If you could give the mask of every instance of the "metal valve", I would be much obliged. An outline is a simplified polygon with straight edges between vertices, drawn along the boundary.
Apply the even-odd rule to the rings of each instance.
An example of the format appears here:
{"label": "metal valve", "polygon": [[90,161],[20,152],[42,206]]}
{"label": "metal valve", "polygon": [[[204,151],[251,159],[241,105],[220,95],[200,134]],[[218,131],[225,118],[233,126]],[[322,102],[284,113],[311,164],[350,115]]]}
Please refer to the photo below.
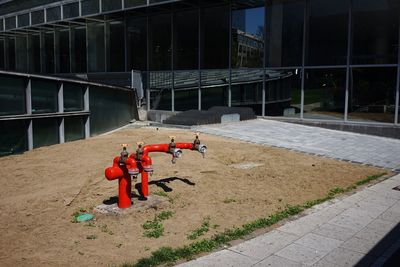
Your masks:
{"label": "metal valve", "polygon": [[129,154],[127,150],[127,148],[128,144],[121,144],[121,145],[123,149],[121,153],[120,154],[120,158],[119,163],[121,164],[125,164],[127,159],[128,159]]}

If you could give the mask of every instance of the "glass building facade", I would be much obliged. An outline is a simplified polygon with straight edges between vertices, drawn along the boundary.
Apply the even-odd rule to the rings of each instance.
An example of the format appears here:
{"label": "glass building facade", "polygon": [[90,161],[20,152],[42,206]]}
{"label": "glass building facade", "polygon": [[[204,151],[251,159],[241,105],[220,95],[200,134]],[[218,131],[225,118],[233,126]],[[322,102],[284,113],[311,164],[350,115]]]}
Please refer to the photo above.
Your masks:
{"label": "glass building facade", "polygon": [[[194,109],[204,110],[216,105],[252,107],[258,115],[289,117],[302,119],[368,123],[399,124],[400,38],[400,1],[390,0],[220,0],[185,0],[181,1],[117,0],[23,1],[26,6],[13,4],[0,4],[0,70],[58,75],[90,73],[101,73],[106,77],[115,73],[125,73],[129,78],[131,70],[140,71],[148,109],[179,111]],[[51,111],[58,108],[42,99],[36,100],[32,91],[33,110]],[[54,98],[54,89],[43,83],[47,100]],[[3,110],[13,109],[17,112],[23,112],[23,107],[9,102]],[[104,105],[90,107],[106,113]],[[52,121],[43,122],[45,129],[53,127]],[[15,90],[16,99],[24,96]],[[5,92],[10,81],[6,81],[4,87]]]}

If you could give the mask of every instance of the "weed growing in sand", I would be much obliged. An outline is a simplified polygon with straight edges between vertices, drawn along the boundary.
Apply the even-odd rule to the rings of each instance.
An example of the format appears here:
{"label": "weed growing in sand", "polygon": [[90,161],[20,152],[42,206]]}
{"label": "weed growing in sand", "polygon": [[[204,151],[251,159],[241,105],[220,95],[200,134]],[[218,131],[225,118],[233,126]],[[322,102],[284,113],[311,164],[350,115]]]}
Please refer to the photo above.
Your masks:
{"label": "weed growing in sand", "polygon": [[162,221],[163,220],[170,219],[168,218],[172,217],[173,213],[172,211],[162,211],[161,213],[157,215],[157,218]]}
{"label": "weed growing in sand", "polygon": [[203,235],[207,232],[209,231],[209,225],[210,217],[207,217],[203,219],[202,225],[198,228],[190,232],[187,236],[188,239],[190,240],[194,240]]}
{"label": "weed growing in sand", "polygon": [[245,224],[240,227],[236,227],[231,229],[227,229],[223,232],[214,234],[210,239],[205,239],[200,241],[196,241],[188,245],[176,248],[167,247],[163,247],[153,252],[150,257],[140,259],[139,261],[134,264],[124,264],[123,267],[142,267],[157,266],[163,264],[170,264],[180,259],[189,259],[198,254],[206,252],[210,252],[233,240],[236,240],[245,236],[253,232],[254,230],[270,226],[282,220],[299,213],[306,209],[330,199],[334,198],[337,195],[354,189],[358,186],[380,178],[387,173],[383,173],[368,177],[345,189],[339,188],[334,188],[330,190],[324,198],[308,201],[302,205],[287,205],[284,209],[272,214],[267,217],[258,219],[252,222]]}
{"label": "weed growing in sand", "polygon": [[224,199],[223,202],[223,203],[227,204],[236,202],[236,200],[232,198],[226,198],[228,199]]}
{"label": "weed growing in sand", "polygon": [[143,229],[145,229],[144,236],[150,238],[158,238],[164,234],[164,227],[161,222],[161,221],[169,219],[173,214],[173,212],[171,211],[164,211],[159,214],[154,216],[156,217],[151,221],[146,221],[142,226]]}
{"label": "weed growing in sand", "polygon": [[98,238],[97,237],[96,235],[90,235],[86,236],[86,239],[90,240],[94,240]]}
{"label": "weed growing in sand", "polygon": [[111,235],[115,234],[110,230],[106,224],[105,224],[101,226],[100,227],[102,232],[106,233],[110,235]]}

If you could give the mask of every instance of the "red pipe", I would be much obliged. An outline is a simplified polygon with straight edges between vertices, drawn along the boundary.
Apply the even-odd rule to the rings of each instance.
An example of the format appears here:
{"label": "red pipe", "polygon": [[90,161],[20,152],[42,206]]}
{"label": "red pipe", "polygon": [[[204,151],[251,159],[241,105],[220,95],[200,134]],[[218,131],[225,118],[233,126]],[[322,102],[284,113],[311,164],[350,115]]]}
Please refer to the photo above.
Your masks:
{"label": "red pipe", "polygon": [[127,158],[125,163],[120,163],[120,157],[116,157],[113,161],[113,167],[110,167],[105,170],[105,175],[108,180],[112,180],[119,179],[119,189],[118,208],[126,208],[130,207],[132,203],[131,198],[131,175],[136,175],[139,171],[135,160],[131,158]]}
{"label": "red pipe", "polygon": [[[131,154],[128,158],[123,158],[121,163],[121,157],[116,157],[114,158],[112,167],[106,168],[105,175],[108,180],[112,180],[119,179],[119,190],[118,208],[126,208],[130,207],[132,203],[131,198],[131,175],[141,174],[141,190],[144,197],[149,196],[148,183],[148,174],[153,172],[152,160],[149,156],[149,152],[161,152],[173,154],[173,161],[175,158],[175,154],[172,150],[170,144],[154,144],[150,145],[142,146],[143,153],[139,160],[135,161],[135,154]],[[175,149],[186,149],[195,150],[194,143],[175,143]]]}

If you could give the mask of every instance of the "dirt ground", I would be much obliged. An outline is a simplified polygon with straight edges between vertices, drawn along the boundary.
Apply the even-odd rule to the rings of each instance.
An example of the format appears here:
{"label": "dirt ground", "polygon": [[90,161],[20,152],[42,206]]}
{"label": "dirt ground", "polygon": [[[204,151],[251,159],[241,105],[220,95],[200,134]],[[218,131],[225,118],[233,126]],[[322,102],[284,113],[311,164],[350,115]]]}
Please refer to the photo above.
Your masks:
{"label": "dirt ground", "polygon": [[[289,204],[301,204],[308,200],[324,197],[331,188],[338,186],[345,187],[370,175],[381,173],[382,169],[357,165],[293,152],[282,149],[266,147],[204,134],[199,137],[209,148],[204,160],[200,153],[185,150],[182,158],[173,166],[169,154],[151,154],[156,173],[150,178],[150,194],[164,195],[165,203],[159,210],[152,209],[120,216],[95,213],[96,219],[91,223],[72,223],[73,214],[83,208],[92,213],[94,207],[117,195],[117,181],[107,181],[104,176],[104,169],[111,165],[113,157],[119,154],[122,142],[130,144],[127,151],[134,152],[137,140],[147,143],[169,143],[168,135],[176,135],[176,142],[191,142],[194,138],[190,131],[182,130],[147,128],[135,129],[131,128],[95,138],[41,148],[19,155],[0,158],[0,266],[102,266],[119,265],[125,262],[133,262],[162,246],[176,247],[193,242],[187,239],[187,234],[200,227],[205,217],[210,217],[210,231],[201,237],[208,237],[215,233],[268,215]],[[165,229],[164,236],[156,239],[144,237],[142,224],[162,211],[173,211],[173,217],[162,222]],[[236,169],[229,165],[249,162],[263,165],[249,169]]]}

